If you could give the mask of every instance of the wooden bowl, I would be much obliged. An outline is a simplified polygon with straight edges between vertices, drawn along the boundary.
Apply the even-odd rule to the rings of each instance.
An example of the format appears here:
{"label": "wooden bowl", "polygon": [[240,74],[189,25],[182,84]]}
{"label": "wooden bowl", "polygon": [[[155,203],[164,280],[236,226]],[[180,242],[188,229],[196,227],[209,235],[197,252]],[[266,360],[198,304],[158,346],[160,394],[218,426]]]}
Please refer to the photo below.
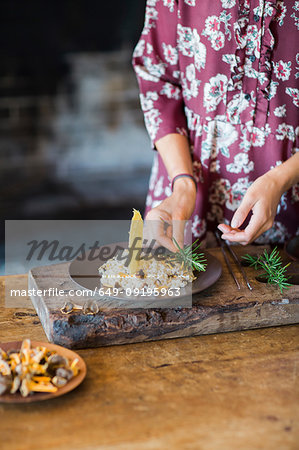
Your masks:
{"label": "wooden bowl", "polygon": [[[60,355],[65,357],[71,361],[78,358],[78,362],[77,366],[79,369],[78,375],[74,377],[63,386],[57,389],[56,393],[42,393],[36,392],[31,395],[24,397],[18,392],[14,394],[10,394],[10,393],[0,396],[0,403],[28,403],[52,399],[66,394],[80,385],[84,379],[87,371],[85,362],[78,354],[66,348],[53,344],[35,341],[31,341],[31,346],[34,347],[42,346],[51,351],[56,351]],[[19,351],[23,341],[13,341],[15,342],[0,343],[0,346],[4,351],[15,350]]]}

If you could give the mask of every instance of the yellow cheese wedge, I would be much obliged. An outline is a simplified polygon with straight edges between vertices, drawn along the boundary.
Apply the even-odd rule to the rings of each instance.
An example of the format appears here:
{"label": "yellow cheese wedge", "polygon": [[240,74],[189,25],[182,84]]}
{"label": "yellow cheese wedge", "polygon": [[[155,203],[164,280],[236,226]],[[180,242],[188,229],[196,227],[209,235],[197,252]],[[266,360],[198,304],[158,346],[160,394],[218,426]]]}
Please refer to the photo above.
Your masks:
{"label": "yellow cheese wedge", "polygon": [[[139,211],[133,209],[133,213],[134,213],[132,218],[131,223],[129,234],[129,250],[135,243],[135,247],[140,249],[142,245],[143,239],[143,222],[142,217]],[[140,262],[136,258],[138,254],[139,250],[132,250],[132,256],[130,260],[129,267],[129,271],[132,276],[139,270]],[[138,241],[137,238],[141,238]]]}

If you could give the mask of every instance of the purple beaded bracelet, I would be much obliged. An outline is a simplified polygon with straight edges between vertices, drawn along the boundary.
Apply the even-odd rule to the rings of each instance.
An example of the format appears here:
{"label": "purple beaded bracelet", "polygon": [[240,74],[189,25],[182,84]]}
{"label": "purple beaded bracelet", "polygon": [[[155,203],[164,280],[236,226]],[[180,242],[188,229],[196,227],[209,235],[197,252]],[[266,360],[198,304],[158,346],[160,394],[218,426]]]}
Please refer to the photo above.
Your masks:
{"label": "purple beaded bracelet", "polygon": [[185,178],[189,178],[192,179],[195,185],[197,191],[197,183],[195,177],[187,173],[181,173],[183,174],[179,174],[175,176],[172,180],[171,187],[172,192],[173,190],[174,184],[177,179],[185,177]]}

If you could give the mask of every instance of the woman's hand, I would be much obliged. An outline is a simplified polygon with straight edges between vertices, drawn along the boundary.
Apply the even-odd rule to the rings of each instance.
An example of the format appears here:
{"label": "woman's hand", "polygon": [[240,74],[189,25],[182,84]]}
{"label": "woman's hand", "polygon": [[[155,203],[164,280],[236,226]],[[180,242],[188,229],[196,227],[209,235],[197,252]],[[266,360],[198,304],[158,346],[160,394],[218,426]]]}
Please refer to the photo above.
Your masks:
{"label": "woman's hand", "polygon": [[171,238],[175,238],[179,245],[183,247],[184,239],[184,231],[185,223],[191,216],[195,207],[196,193],[196,189],[193,180],[186,178],[180,178],[175,181],[173,192],[171,196],[162,201],[160,205],[152,209],[146,216],[144,232],[144,238],[151,242],[152,238],[156,240],[157,244],[165,247],[171,251],[178,251]]}
{"label": "woman's hand", "polygon": [[[279,178],[273,169],[264,175],[258,178],[248,189],[239,207],[236,211],[231,221],[231,226],[225,224],[221,224],[217,227],[223,232],[222,238],[232,242],[238,242],[244,245],[251,243],[263,233],[271,228],[273,224],[279,202],[282,195],[285,190],[285,186],[282,179]],[[251,210],[252,216],[247,227],[243,230],[239,230]]]}

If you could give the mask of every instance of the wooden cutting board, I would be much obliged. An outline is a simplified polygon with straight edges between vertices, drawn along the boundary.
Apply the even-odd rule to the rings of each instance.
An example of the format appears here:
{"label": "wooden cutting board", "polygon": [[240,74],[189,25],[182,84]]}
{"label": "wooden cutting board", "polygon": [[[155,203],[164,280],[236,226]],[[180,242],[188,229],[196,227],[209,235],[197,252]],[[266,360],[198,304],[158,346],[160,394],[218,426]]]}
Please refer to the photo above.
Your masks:
{"label": "wooden cutting board", "polygon": [[[66,297],[31,296],[32,302],[38,314],[49,341],[70,348],[83,348],[122,344],[199,335],[297,323],[299,322],[299,285],[293,286],[281,294],[278,288],[259,282],[255,279],[257,272],[252,268],[246,267],[245,270],[252,286],[252,292],[248,289],[235,263],[230,259],[232,266],[241,286],[241,290],[238,289],[225,264],[220,248],[215,248],[208,251],[222,263],[223,272],[220,278],[214,285],[202,292],[193,296],[192,308],[162,309],[108,309],[101,306],[99,313],[92,315],[87,315],[79,311],[75,311],[68,315],[64,315],[60,310],[66,301]],[[78,285],[69,276],[69,263],[40,267],[33,269],[29,272],[28,287],[43,290],[56,287],[65,291],[72,289],[78,289]],[[254,254],[262,252],[265,247],[249,246],[245,248],[236,246],[235,250],[240,258],[242,254],[249,253]],[[68,299],[82,306],[89,299],[80,297],[76,298],[72,297]],[[299,263],[292,263],[291,271],[299,274]],[[287,256],[281,251],[284,260],[289,261]]]}

